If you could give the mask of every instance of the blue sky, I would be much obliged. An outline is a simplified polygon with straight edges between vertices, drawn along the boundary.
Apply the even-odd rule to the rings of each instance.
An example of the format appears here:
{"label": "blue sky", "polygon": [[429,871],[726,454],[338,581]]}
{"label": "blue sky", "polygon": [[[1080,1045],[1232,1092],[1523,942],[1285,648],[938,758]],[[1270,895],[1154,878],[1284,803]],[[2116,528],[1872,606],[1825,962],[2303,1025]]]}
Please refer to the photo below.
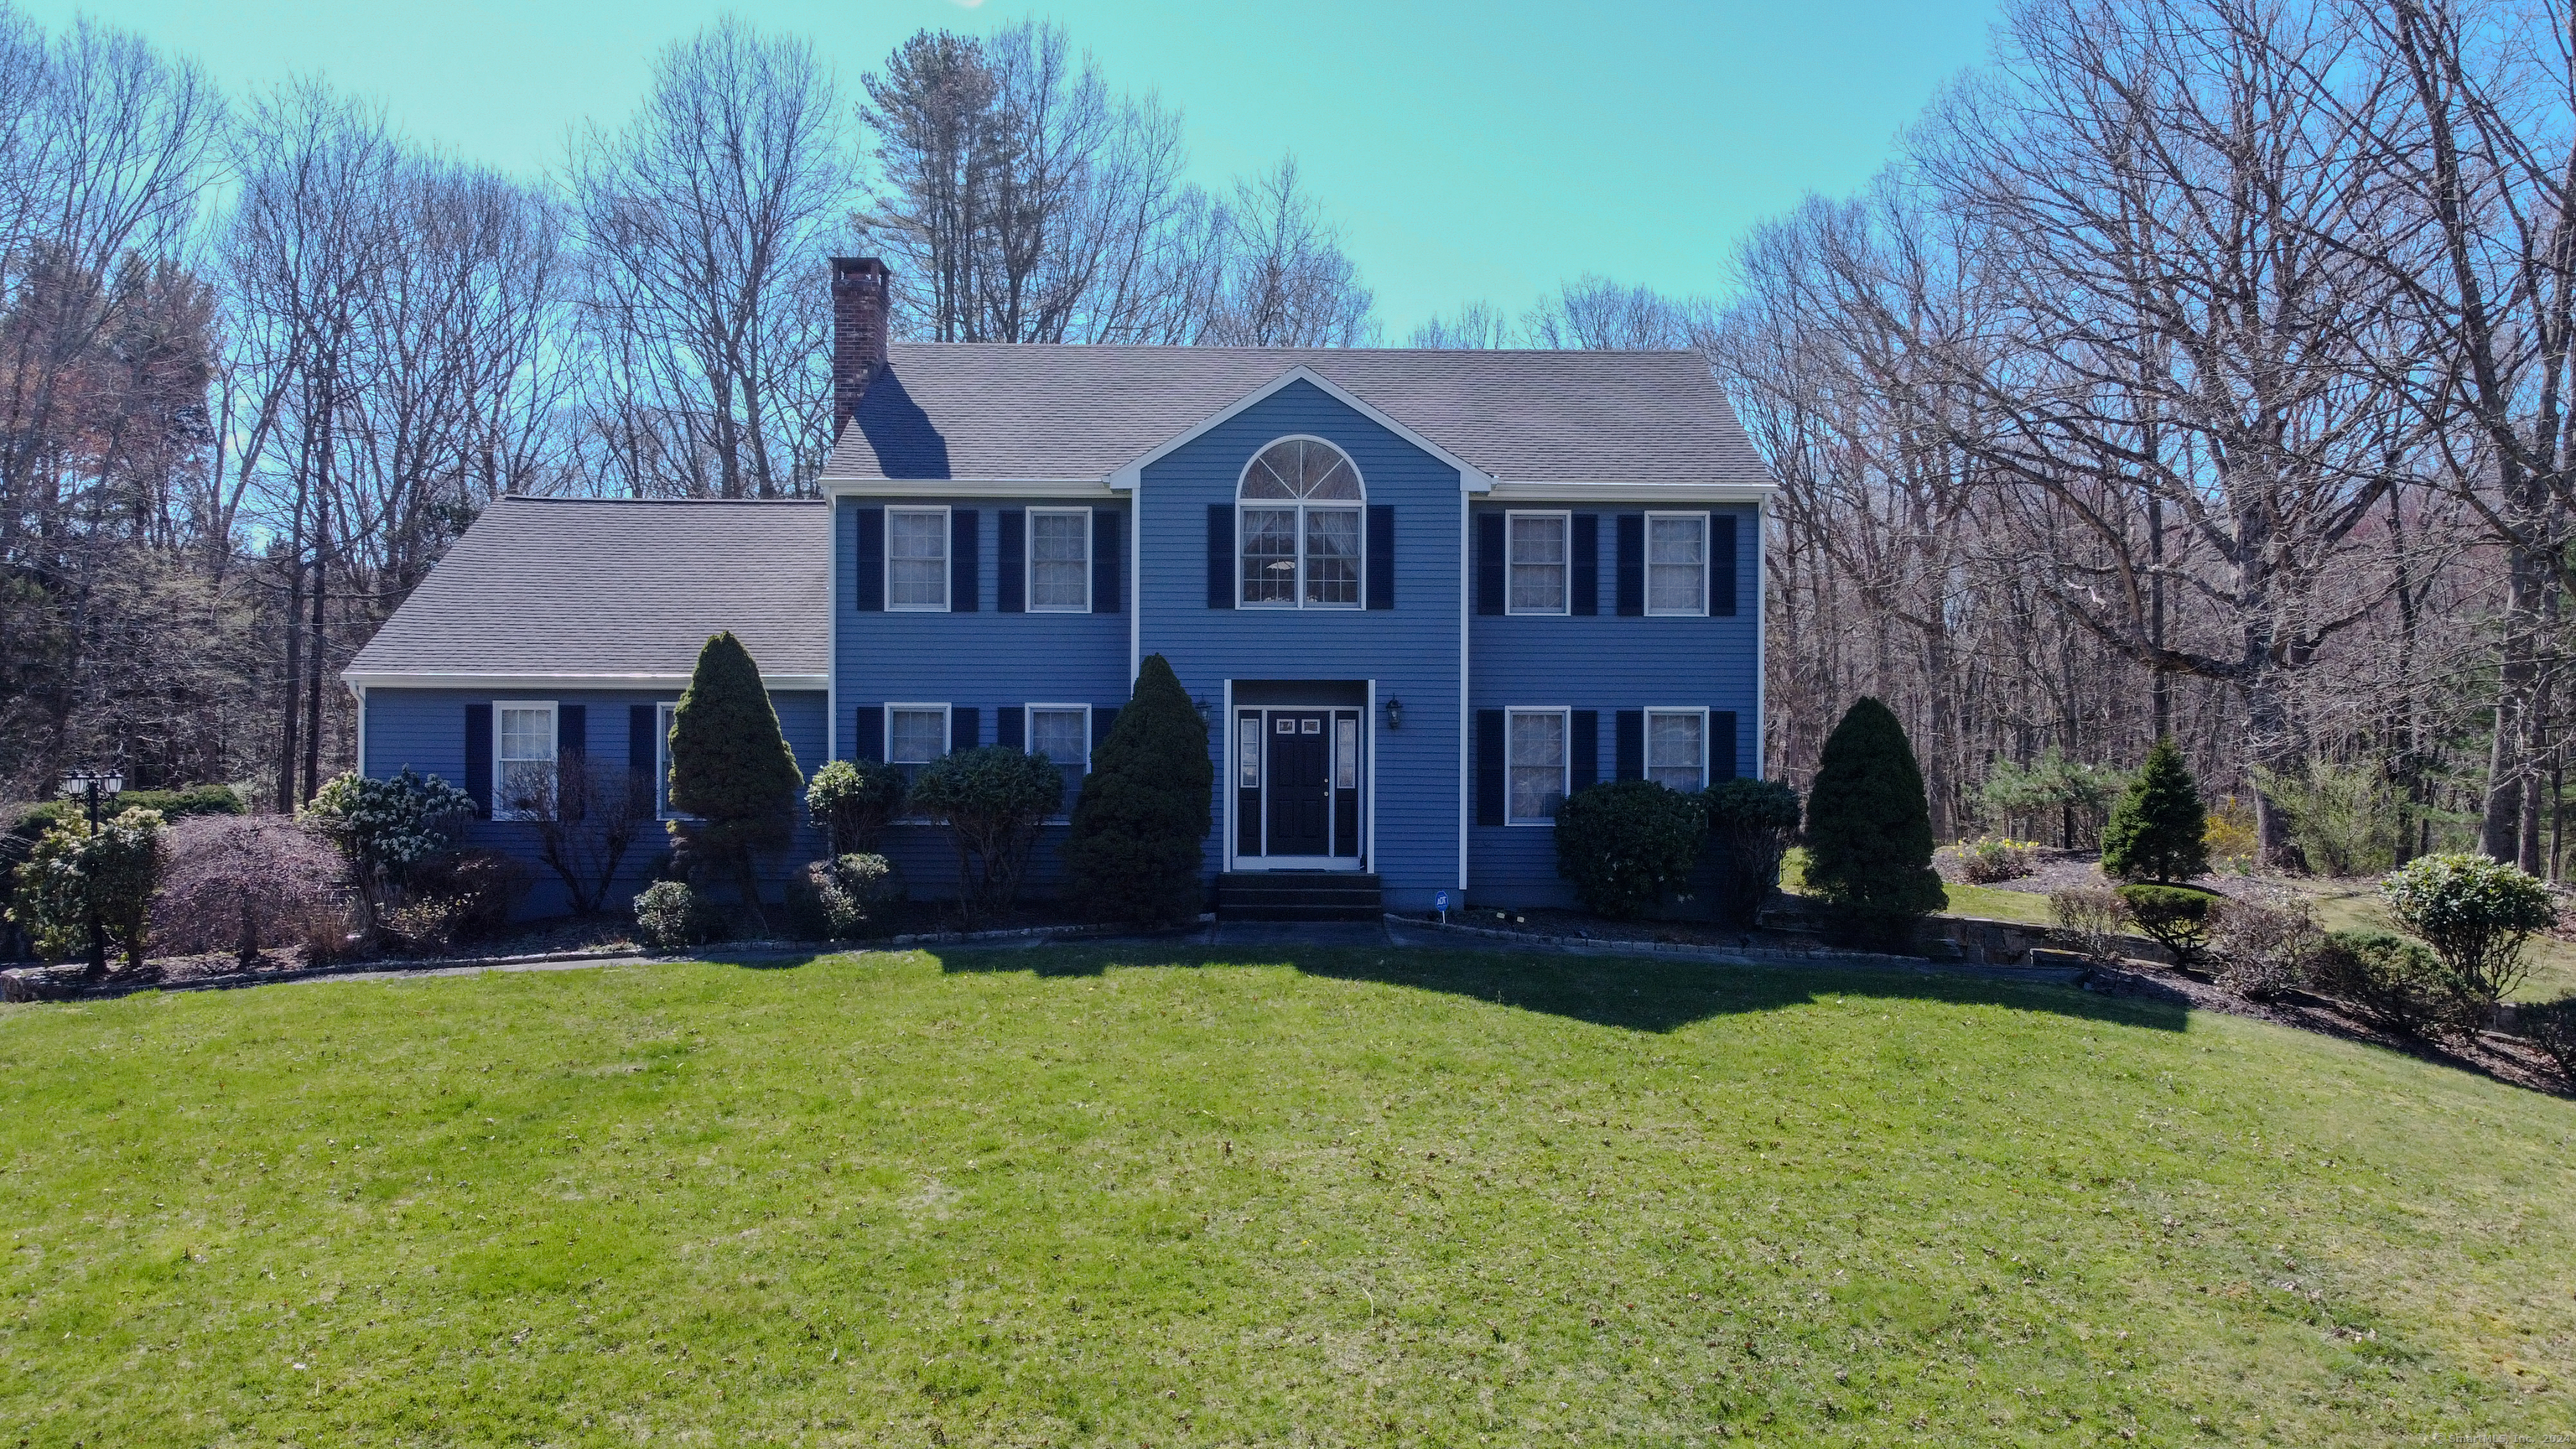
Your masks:
{"label": "blue sky", "polygon": [[[1099,57],[1114,85],[1158,91],[1186,114],[1196,178],[1215,184],[1293,151],[1345,236],[1394,341],[1424,316],[1483,298],[1515,315],[1557,282],[1589,270],[1679,293],[1722,292],[1734,239],[1810,191],[1845,192],[1879,169],[1895,137],[1945,80],[1981,59],[1994,9],[1990,0],[1874,0],[1829,6],[1731,1],[1674,6],[1301,0],[1294,4],[880,0],[796,1],[742,9],[753,22],[814,37],[851,89],[905,36],[924,27],[981,31],[1034,15],[1061,21]],[[317,3],[313,0],[19,0],[48,29],[82,11],[203,59],[226,86],[242,90],[310,71],[382,100],[412,135],[460,154],[532,175],[551,165],[576,121],[622,119],[643,87],[650,54],[721,10],[647,0],[612,3]]]}

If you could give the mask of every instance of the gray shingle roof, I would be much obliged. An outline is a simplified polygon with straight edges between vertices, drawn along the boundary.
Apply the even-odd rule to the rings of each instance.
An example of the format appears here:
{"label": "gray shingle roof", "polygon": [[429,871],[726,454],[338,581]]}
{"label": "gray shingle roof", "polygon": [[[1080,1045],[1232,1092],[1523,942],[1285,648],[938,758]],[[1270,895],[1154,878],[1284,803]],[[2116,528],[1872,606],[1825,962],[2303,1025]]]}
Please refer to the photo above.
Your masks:
{"label": "gray shingle roof", "polygon": [[1571,482],[1768,484],[1769,475],[1701,355],[1690,352],[1247,348],[898,343],[824,469],[825,479],[1091,479],[1104,477],[1296,367],[1306,366],[1458,457],[1506,482]]}
{"label": "gray shingle roof", "polygon": [[828,669],[829,507],[821,502],[547,499],[510,496],[495,500],[348,666],[350,674],[638,674],[686,676],[710,633],[730,628],[768,676],[823,676]]}

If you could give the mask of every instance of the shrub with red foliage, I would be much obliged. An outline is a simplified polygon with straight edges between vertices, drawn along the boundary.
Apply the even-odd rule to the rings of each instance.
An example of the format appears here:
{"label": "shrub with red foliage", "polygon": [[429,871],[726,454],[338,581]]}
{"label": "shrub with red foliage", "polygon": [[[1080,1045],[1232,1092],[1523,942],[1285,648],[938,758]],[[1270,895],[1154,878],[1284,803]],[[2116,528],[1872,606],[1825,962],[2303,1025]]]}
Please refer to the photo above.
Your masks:
{"label": "shrub with red foliage", "polygon": [[177,821],[166,832],[167,862],[161,887],[152,904],[150,938],[171,955],[231,949],[246,968],[255,964],[265,946],[304,945],[310,955],[326,958],[344,952],[350,914],[345,861],[330,843],[284,816],[198,816]]}

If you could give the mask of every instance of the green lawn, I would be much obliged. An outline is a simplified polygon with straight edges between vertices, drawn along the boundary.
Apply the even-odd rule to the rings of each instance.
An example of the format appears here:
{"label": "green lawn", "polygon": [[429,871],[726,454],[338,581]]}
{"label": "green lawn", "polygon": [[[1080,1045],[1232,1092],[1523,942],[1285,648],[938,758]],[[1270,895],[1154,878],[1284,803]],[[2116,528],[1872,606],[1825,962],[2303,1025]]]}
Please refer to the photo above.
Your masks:
{"label": "green lawn", "polygon": [[2540,1435],[2576,1426],[2576,1106],[2358,1045],[2066,990],[1896,974],[1803,974],[1605,959],[1342,950],[1253,965],[1176,947],[837,957],[779,970],[700,964],[301,986],[0,1010],[0,1199],[10,1231],[0,1429],[33,1445],[640,1444],[1689,1444],[1731,1432],[1777,1442],[2383,1444],[2430,1432]]}

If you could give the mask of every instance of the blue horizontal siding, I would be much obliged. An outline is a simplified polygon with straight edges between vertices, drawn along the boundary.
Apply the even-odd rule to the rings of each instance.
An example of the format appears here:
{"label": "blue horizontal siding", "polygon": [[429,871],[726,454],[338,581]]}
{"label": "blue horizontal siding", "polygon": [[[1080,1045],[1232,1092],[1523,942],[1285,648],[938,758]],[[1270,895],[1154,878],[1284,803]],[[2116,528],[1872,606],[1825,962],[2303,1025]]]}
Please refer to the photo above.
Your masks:
{"label": "blue horizontal siding", "polygon": [[[377,686],[366,692],[366,774],[381,779],[407,768],[461,785],[465,777],[465,707],[501,699],[547,701],[587,708],[586,748],[593,762],[631,769],[627,710],[630,705],[675,702],[680,691],[554,691],[536,687],[499,692],[446,689],[411,689]],[[529,865],[535,885],[519,913],[524,919],[558,915],[569,909],[564,885],[541,860],[536,828],[527,822],[476,820],[467,825],[466,844],[507,854]],[[809,775],[824,758],[825,695],[818,691],[774,691],[771,696],[782,730],[801,770]],[[800,797],[799,824],[788,850],[761,861],[765,897],[774,900],[787,875],[800,863],[820,857],[826,848],[821,836],[803,822]],[[620,871],[611,903],[621,903],[646,884],[669,846],[649,833],[638,840]]]}
{"label": "blue horizontal siding", "polygon": [[[1122,707],[1131,691],[1127,668],[1133,580],[1123,581],[1120,612],[998,612],[1000,548],[997,510],[1064,505],[1064,499],[945,498],[927,494],[904,498],[841,501],[834,518],[837,702],[835,745],[841,758],[851,757],[855,711],[896,701],[976,709],[981,743],[993,743],[997,711],[1037,702]],[[939,504],[977,510],[978,600],[973,612],[860,611],[856,606],[855,574],[858,509]],[[880,845],[917,898],[941,900],[955,895],[955,854],[947,831],[932,826],[896,826]],[[1032,855],[1026,892],[1035,898],[1052,894],[1061,880],[1062,826],[1045,829]]]}
{"label": "blue horizontal siding", "polygon": [[[1372,723],[1378,869],[1390,906],[1427,909],[1435,892],[1457,884],[1459,813],[1458,616],[1460,580],[1460,479],[1457,471],[1313,385],[1300,381],[1282,388],[1145,469],[1141,489],[1141,639],[1144,652],[1164,654],[1191,697],[1219,706],[1228,680],[1376,680],[1378,699],[1403,701],[1403,727],[1386,729],[1383,709]],[[1349,453],[1362,475],[1369,504],[1395,507],[1395,608],[1388,610],[1214,609],[1207,605],[1207,507],[1233,503],[1244,465],[1268,443],[1290,433],[1323,437]],[[1211,876],[1223,866],[1222,793],[1204,858]],[[1211,756],[1222,776],[1224,737],[1211,729]]]}
{"label": "blue horizontal siding", "polygon": [[[1711,509],[1736,516],[1736,614],[1701,617],[1622,617],[1615,613],[1616,529],[1607,516],[1644,509],[1645,504],[1575,504],[1566,507],[1606,515],[1599,532],[1600,613],[1592,616],[1470,615],[1471,708],[1554,707],[1600,711],[1597,770],[1601,781],[1615,779],[1616,710],[1693,706],[1738,713],[1735,773],[1748,778],[1759,771],[1758,667],[1759,524],[1751,506]],[[1529,906],[1571,905],[1572,895],[1557,872],[1553,828],[1544,826],[1475,827],[1470,832],[1470,899],[1481,904]],[[1477,514],[1506,512],[1502,505],[1477,505]]]}

